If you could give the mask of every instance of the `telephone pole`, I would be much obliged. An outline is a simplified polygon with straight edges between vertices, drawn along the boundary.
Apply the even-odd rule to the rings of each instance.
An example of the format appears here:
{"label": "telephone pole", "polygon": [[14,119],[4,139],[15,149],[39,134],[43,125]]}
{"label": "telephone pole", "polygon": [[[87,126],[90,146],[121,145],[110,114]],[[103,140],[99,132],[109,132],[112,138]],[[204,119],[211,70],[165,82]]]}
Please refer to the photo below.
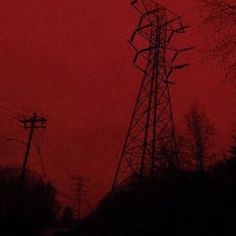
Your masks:
{"label": "telephone pole", "polygon": [[46,128],[46,125],[47,119],[39,116],[38,117],[36,112],[35,111],[31,117],[25,117],[18,119],[20,123],[22,123],[24,128],[27,130],[29,130],[29,134],[27,143],[26,144],[26,149],[21,172],[19,182],[19,188],[21,189],[23,188],[26,176],[27,165],[29,158],[30,151],[34,133],[35,129],[42,128]]}

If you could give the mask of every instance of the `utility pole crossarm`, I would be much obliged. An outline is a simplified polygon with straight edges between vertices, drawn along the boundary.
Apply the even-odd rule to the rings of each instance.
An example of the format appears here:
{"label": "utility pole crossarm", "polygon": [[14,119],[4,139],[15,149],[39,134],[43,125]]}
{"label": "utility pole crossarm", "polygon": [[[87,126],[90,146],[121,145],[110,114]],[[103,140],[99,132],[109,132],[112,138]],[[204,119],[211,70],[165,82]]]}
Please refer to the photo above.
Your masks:
{"label": "utility pole crossarm", "polygon": [[46,124],[47,120],[46,118],[37,116],[36,112],[35,112],[32,117],[24,117],[17,120],[24,125],[24,128],[28,129],[32,128],[33,125],[33,128],[46,128]]}

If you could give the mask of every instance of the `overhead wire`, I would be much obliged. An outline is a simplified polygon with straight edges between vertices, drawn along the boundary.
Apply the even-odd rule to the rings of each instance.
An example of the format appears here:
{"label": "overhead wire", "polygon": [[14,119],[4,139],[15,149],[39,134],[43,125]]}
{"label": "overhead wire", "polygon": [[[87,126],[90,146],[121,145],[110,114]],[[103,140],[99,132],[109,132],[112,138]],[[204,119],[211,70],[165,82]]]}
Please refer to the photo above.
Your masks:
{"label": "overhead wire", "polygon": [[[46,147],[49,152],[49,149],[51,154],[52,152],[52,151],[49,147],[45,140],[45,130],[42,130],[41,140],[40,143],[36,144],[36,150],[40,158],[40,163],[42,172],[44,177],[47,181],[52,182],[47,170],[44,162],[44,158],[46,154],[45,153],[45,149]],[[63,192],[65,191],[58,190],[58,188],[55,188],[58,194],[62,197],[66,199],[71,200],[72,198],[70,194]],[[57,165],[55,165],[64,171],[68,178],[70,178],[69,172],[66,171],[64,167],[62,168]],[[42,145],[44,148],[44,152],[42,152]]]}
{"label": "overhead wire", "polygon": [[34,141],[34,143],[36,150],[37,153],[39,157],[40,165],[43,177],[45,180],[50,182],[45,166],[44,160],[42,152],[42,147],[44,143],[45,132],[45,128],[44,130],[43,128],[41,136],[39,143],[35,143]]}

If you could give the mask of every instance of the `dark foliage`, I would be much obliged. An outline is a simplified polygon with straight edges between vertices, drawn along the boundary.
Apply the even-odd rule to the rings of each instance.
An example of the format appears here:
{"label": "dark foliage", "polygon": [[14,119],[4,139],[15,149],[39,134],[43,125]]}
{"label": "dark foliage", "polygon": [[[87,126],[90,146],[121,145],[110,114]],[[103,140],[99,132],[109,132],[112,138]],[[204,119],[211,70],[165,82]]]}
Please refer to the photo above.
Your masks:
{"label": "dark foliage", "polygon": [[67,226],[73,224],[71,223],[75,220],[74,217],[74,211],[72,207],[68,206],[66,206],[63,210],[62,215],[60,220],[60,224],[63,226]]}
{"label": "dark foliage", "polygon": [[68,235],[99,235],[103,236],[110,235],[114,236],[118,235],[131,236],[157,235],[194,236],[227,236],[236,235],[236,217],[235,213],[236,209],[236,155],[234,146],[233,152],[228,159],[215,165],[204,173],[200,175],[195,172],[182,171],[179,173],[163,173],[155,182],[147,179],[143,185],[135,186],[117,191],[112,197],[108,195],[102,200],[96,210],[92,213],[90,217],[80,222],[74,230]]}
{"label": "dark foliage", "polygon": [[233,137],[234,142],[232,146],[230,148],[230,155],[231,159],[234,159],[232,160],[236,159],[236,136]]}
{"label": "dark foliage", "polygon": [[58,207],[56,200],[56,191],[50,183],[45,183],[40,177],[33,173],[27,173],[27,182],[22,190],[19,189],[19,170],[11,168],[0,168],[0,235],[8,236],[15,235],[29,235],[33,236],[38,234],[41,227],[46,227],[51,225],[55,222],[57,213]]}

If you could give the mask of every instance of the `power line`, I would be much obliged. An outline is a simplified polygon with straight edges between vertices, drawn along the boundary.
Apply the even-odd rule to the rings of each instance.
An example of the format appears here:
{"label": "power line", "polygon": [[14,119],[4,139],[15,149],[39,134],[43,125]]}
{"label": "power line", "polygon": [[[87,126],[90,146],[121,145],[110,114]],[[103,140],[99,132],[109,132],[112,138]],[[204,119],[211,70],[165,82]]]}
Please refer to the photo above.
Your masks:
{"label": "power line", "polygon": [[[52,150],[51,146],[53,145],[49,144],[45,139],[44,142],[44,150],[43,155],[47,157],[48,157],[48,154],[51,158],[46,158],[48,159],[52,159],[52,155],[53,156],[55,156],[55,152],[56,151]],[[72,172],[68,169],[67,169],[65,165],[63,166],[60,165],[60,162],[56,161],[58,162],[54,162],[53,164],[55,169],[55,167],[56,167],[64,172],[68,179],[71,179],[71,175],[70,172]]]}
{"label": "power line", "polygon": [[43,158],[41,150],[41,146],[40,148],[37,144],[36,146],[36,150],[38,154],[40,162],[40,164],[43,176],[47,181],[48,179],[47,172],[46,171]]}
{"label": "power line", "polygon": [[42,132],[40,143],[37,148],[37,151],[39,155],[40,159],[40,163],[43,174],[46,179],[48,179],[47,174],[44,163],[42,152],[42,145],[44,144],[45,134],[46,129],[43,129]]}

